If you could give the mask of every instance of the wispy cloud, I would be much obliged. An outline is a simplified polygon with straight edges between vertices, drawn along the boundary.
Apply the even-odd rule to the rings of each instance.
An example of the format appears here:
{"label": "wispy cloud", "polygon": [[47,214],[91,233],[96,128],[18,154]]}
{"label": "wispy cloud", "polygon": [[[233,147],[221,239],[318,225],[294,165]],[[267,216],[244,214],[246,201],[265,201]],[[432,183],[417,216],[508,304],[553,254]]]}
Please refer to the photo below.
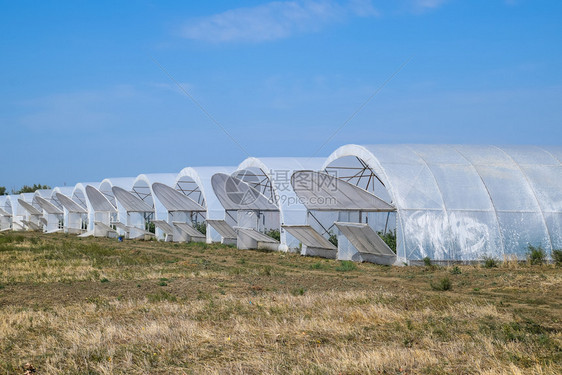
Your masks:
{"label": "wispy cloud", "polygon": [[330,24],[341,22],[350,17],[366,17],[375,16],[377,12],[369,0],[353,0],[343,4],[330,0],[300,0],[298,1],[276,1],[254,7],[239,8],[230,10],[217,14],[193,20],[183,27],[180,35],[188,39],[215,42],[261,42],[286,38],[296,34],[318,31]]}

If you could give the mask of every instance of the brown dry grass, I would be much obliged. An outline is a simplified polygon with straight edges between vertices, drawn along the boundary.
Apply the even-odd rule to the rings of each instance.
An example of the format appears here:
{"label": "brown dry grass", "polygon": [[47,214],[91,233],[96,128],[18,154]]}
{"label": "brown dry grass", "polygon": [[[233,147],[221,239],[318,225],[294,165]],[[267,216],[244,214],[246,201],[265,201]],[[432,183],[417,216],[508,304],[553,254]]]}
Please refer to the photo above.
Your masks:
{"label": "brown dry grass", "polygon": [[[510,265],[493,269],[460,265],[461,274],[452,273],[452,268],[403,267],[395,268],[360,263],[354,270],[343,272],[339,262],[288,254],[238,250],[222,246],[186,245],[128,241],[121,244],[105,239],[80,240],[62,235],[25,234],[23,239],[0,244],[0,373],[22,374],[21,365],[30,361],[40,374],[446,374],[558,374],[562,372],[561,271],[553,266]],[[453,288],[449,291],[434,291],[429,284],[444,277],[450,278]]]}

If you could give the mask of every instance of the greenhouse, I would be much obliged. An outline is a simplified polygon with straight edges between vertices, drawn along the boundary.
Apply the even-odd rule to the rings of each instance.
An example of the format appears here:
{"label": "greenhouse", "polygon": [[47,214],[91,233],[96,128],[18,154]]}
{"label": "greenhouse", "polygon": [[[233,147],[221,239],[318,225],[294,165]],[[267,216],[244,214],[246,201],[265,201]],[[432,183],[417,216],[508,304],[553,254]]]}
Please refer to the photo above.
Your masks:
{"label": "greenhouse", "polygon": [[12,211],[10,203],[7,196],[0,196],[0,232],[7,231],[11,229],[12,215]]}
{"label": "greenhouse", "polygon": [[156,223],[160,223],[161,219],[166,216],[166,209],[155,195],[152,186],[155,183],[160,183],[170,185],[175,181],[176,173],[161,173],[159,174],[140,174],[134,181],[131,193],[151,209],[148,211],[139,211],[140,208],[128,210],[128,221],[136,216],[137,222],[135,225],[137,228],[155,233],[157,239],[164,239],[166,236],[160,227],[153,228],[152,225]]}
{"label": "greenhouse", "polygon": [[165,229],[167,223],[167,229],[174,241],[219,242],[225,242],[224,233],[219,232],[210,224],[217,220],[224,220],[225,212],[217,198],[211,186],[211,179],[214,173],[231,173],[235,167],[186,167],[179,172],[172,186],[164,186],[163,184],[153,185],[155,193],[167,210],[167,222],[161,224]]}
{"label": "greenhouse", "polygon": [[124,236],[132,238],[145,238],[154,235],[160,240],[180,242],[219,242],[236,245],[239,249],[262,248],[284,251],[297,251],[304,255],[396,265],[420,263],[426,257],[438,262],[463,262],[478,261],[488,257],[525,259],[529,246],[540,247],[550,256],[552,249],[562,249],[562,146],[390,145],[344,145],[325,158],[247,158],[236,167],[186,167],[176,174],[141,174],[134,178],[106,178],[100,183],[78,183],[73,187],[62,187],[0,197],[0,231],[13,230],[62,231],[87,236]]}
{"label": "greenhouse", "polygon": [[233,173],[229,176],[223,173],[214,175],[212,183],[213,188],[226,213],[225,223],[221,223],[224,227],[229,226],[234,229],[237,235],[237,247],[240,249],[261,247],[276,250],[285,251],[298,249],[300,244],[298,240],[286,232],[282,226],[286,224],[301,224],[305,222],[306,209],[297,199],[290,182],[291,175],[294,171],[306,168],[317,169],[322,165],[323,158],[261,158],[249,157],[243,161]]}
{"label": "greenhouse", "polygon": [[66,224],[66,231],[71,233],[80,228],[78,232],[90,231],[94,229],[95,212],[87,196],[86,187],[91,186],[97,189],[101,183],[98,182],[83,182],[75,185],[70,198],[73,202],[77,204],[87,212],[83,212],[77,207],[68,202],[73,208],[66,208],[73,213],[70,217],[70,219]]}
{"label": "greenhouse", "polygon": [[[439,261],[471,261],[491,257],[495,258],[514,257],[524,260],[529,245],[543,247],[548,254],[554,249],[562,249],[562,148],[556,147],[515,146],[511,147],[454,145],[381,145],[369,146],[347,145],[336,149],[325,161],[322,170],[370,193],[396,208],[395,212],[374,212],[367,215],[360,210],[353,212],[337,211],[337,221],[358,224],[368,224],[374,231],[395,230],[397,262],[415,262],[427,257]],[[337,238],[347,243],[339,244],[340,259],[353,258],[358,251],[353,243],[362,240],[340,230]]]}
{"label": "greenhouse", "polygon": [[71,198],[76,187],[71,187],[69,188],[61,189],[57,188],[53,189],[53,196],[52,200],[57,202],[63,209],[63,229],[65,233],[75,234],[79,234],[87,229],[88,213],[86,204],[82,205]]}

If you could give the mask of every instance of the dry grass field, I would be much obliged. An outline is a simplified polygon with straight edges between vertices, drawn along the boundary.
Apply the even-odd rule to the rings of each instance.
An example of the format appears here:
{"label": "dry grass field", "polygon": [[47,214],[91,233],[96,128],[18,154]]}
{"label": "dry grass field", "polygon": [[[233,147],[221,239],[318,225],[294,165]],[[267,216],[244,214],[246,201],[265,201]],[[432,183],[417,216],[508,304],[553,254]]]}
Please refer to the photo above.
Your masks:
{"label": "dry grass field", "polygon": [[562,374],[562,269],[553,265],[533,266],[508,262],[492,268],[477,266],[439,267],[391,267],[335,261],[274,252],[236,250],[228,246],[126,241],[122,243],[108,239],[79,239],[71,236],[26,233],[0,235],[0,374],[24,374],[23,365],[29,363],[42,374]]}

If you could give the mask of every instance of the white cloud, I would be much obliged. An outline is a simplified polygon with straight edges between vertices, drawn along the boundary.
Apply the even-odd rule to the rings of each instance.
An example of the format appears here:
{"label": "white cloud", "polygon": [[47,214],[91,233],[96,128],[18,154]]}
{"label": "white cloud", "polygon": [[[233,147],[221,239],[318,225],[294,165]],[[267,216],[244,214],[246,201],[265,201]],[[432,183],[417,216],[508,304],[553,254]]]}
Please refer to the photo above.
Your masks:
{"label": "white cloud", "polygon": [[182,29],[181,35],[188,39],[216,42],[261,42],[286,38],[295,34],[318,31],[329,24],[340,22],[351,16],[369,17],[378,14],[369,0],[352,0],[343,5],[331,0],[299,0],[297,1],[276,1],[254,7],[232,9],[218,14],[193,20]]}

